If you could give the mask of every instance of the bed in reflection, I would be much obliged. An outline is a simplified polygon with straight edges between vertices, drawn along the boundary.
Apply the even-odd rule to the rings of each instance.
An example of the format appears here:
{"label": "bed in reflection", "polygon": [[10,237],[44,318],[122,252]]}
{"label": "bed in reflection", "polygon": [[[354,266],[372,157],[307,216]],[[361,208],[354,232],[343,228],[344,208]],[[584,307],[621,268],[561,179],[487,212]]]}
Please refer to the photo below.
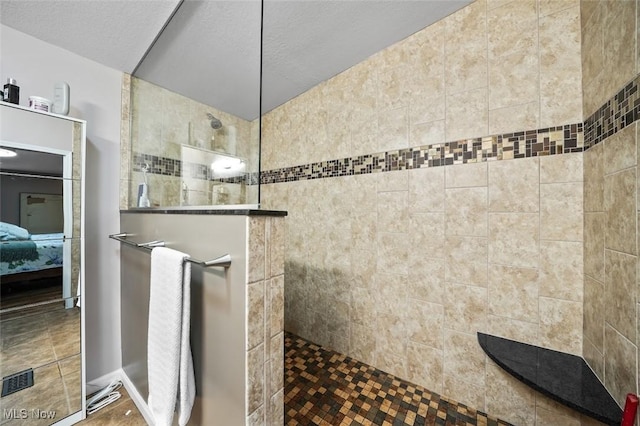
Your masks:
{"label": "bed in reflection", "polygon": [[5,283],[31,280],[62,275],[64,234],[60,233],[37,234],[31,235],[26,229],[0,221],[0,282]]}

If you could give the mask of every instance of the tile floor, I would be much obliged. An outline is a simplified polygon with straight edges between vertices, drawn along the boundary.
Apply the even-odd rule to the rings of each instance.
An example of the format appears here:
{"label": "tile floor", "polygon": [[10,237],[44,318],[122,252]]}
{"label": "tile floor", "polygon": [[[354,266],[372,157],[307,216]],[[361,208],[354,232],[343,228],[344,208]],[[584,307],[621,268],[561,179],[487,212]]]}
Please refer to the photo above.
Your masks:
{"label": "tile floor", "polygon": [[459,426],[482,425],[505,426],[510,424],[486,414],[444,398],[421,387],[400,379],[339,353],[323,348],[287,332],[285,342],[285,424],[289,426],[302,425],[325,425],[329,426],[346,425],[396,426],[407,425],[454,425]]}
{"label": "tile floor", "polygon": [[11,417],[20,416],[20,410],[26,410],[29,425],[49,425],[53,419],[34,418],[33,410],[39,410],[43,413],[54,413],[53,422],[81,409],[80,336],[80,312],[79,308],[65,309],[62,302],[27,309],[4,312],[0,316],[0,377],[5,377],[32,367],[34,374],[34,386],[0,398],[0,425],[27,424],[24,419]]}
{"label": "tile floor", "polygon": [[[481,412],[441,397],[421,387],[397,378],[344,355],[321,347],[290,333],[286,333],[285,344],[285,422],[286,426],[307,425],[320,425],[333,426],[344,425],[401,426],[405,425],[508,426],[507,422],[491,417]],[[50,392],[49,403],[62,407],[66,403],[67,409],[71,410],[68,394],[71,387],[57,381],[73,373],[73,363],[80,361],[78,356],[64,359],[37,369],[35,373],[36,383],[33,388],[12,395],[23,404],[28,404],[30,398]],[[146,425],[145,421],[124,388],[120,388],[122,398],[90,416],[78,424],[86,426],[119,425]],[[44,425],[51,421],[29,422],[29,424]],[[4,420],[2,426],[21,422]],[[6,408],[7,396],[2,401],[2,408]]]}

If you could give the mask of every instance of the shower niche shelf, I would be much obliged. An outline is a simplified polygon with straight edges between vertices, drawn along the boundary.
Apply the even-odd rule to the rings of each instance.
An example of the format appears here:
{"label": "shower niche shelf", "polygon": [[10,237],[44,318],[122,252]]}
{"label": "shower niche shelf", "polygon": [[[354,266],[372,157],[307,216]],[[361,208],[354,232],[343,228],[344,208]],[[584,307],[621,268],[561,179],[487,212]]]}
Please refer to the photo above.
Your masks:
{"label": "shower niche shelf", "polygon": [[620,425],[622,417],[622,410],[586,363],[583,358],[576,356],[478,332],[478,342],[487,355],[502,368],[516,378],[529,386],[554,400],[590,417],[609,425]]}

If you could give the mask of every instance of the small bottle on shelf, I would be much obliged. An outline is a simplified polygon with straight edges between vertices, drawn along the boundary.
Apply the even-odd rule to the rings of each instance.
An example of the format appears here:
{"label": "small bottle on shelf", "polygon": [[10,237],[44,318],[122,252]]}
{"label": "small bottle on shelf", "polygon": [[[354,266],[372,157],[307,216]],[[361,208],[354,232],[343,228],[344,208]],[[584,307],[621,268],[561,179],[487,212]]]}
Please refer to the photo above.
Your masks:
{"label": "small bottle on shelf", "polygon": [[20,88],[17,85],[16,79],[11,78],[7,78],[7,82],[4,86],[3,97],[3,101],[15,104],[19,104],[19,92]]}

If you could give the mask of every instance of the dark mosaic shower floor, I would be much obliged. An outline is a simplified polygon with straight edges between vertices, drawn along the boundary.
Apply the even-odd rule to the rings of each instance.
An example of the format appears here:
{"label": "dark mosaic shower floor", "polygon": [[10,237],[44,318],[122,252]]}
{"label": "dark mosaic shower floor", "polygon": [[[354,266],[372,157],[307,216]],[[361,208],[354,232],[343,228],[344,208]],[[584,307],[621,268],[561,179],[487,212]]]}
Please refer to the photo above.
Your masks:
{"label": "dark mosaic shower floor", "polygon": [[472,425],[505,426],[510,424],[490,417],[483,413],[446,399],[421,387],[397,378],[339,353],[323,348],[290,333],[285,334],[285,424],[290,426],[299,425],[364,425],[379,426],[426,425],[448,425],[465,426]]}

